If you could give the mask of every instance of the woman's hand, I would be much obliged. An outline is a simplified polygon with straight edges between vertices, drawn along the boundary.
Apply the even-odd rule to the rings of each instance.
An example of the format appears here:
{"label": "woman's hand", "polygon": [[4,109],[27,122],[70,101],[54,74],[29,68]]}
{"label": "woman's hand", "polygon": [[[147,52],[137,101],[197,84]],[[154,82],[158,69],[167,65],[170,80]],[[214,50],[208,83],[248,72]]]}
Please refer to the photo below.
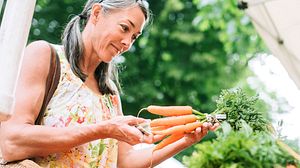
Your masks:
{"label": "woman's hand", "polygon": [[152,135],[144,135],[136,126],[141,123],[147,122],[147,120],[142,118],[138,118],[133,116],[120,116],[107,120],[107,127],[108,132],[107,132],[109,137],[116,139],[120,141],[123,141],[131,145],[134,145],[140,143],[152,143],[152,139],[153,139]]}
{"label": "woman's hand", "polygon": [[186,141],[189,146],[194,144],[200,141],[201,139],[207,135],[208,131],[214,131],[218,128],[220,124],[219,123],[215,123],[213,126],[211,123],[208,123],[206,122],[202,124],[202,126],[197,128],[193,133],[187,134],[184,136],[184,140]]}

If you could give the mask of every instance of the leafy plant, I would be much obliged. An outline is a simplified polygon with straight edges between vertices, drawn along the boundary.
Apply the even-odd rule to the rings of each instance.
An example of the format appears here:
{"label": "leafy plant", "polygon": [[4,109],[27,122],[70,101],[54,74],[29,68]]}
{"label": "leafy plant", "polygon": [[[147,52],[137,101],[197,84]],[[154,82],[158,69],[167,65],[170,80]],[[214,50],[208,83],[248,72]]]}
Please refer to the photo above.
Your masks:
{"label": "leafy plant", "polygon": [[243,90],[241,89],[231,91],[229,90],[222,90],[222,91],[219,97],[216,101],[217,105],[217,109],[212,113],[225,113],[227,116],[227,121],[231,126],[234,130],[239,130],[241,127],[242,121],[246,121],[254,131],[266,131],[268,127],[267,126],[268,122],[267,120],[260,111],[256,110],[256,104],[258,100],[258,96],[247,96]]}
{"label": "leafy plant", "polygon": [[195,146],[196,150],[191,157],[184,157],[183,159],[185,164],[190,168],[197,168],[201,167],[210,168],[238,168],[245,167],[249,168],[253,167],[258,168],[263,168],[284,167],[288,164],[292,163],[300,165],[292,157],[280,148],[273,137],[269,133],[263,132],[253,132],[252,128],[247,124],[245,122],[241,122],[240,129],[239,131],[234,131],[230,124],[225,122],[222,126],[222,131],[217,132],[218,138],[212,141],[207,141],[203,143],[199,144]]}

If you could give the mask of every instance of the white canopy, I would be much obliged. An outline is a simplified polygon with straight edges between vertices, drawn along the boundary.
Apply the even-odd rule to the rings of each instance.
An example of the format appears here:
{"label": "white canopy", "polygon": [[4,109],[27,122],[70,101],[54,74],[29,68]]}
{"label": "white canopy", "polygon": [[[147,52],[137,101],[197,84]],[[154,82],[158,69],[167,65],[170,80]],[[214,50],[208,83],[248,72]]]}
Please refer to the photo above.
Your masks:
{"label": "white canopy", "polygon": [[[0,75],[1,79],[0,86],[0,122],[8,119],[13,111],[14,107],[15,95],[15,88],[18,75],[19,71],[19,66],[22,59],[23,52],[26,44],[34,11],[36,0],[27,0],[25,1],[11,0],[6,2],[5,10],[4,12],[0,27]],[[3,0],[0,0],[0,13],[3,5]]]}
{"label": "white canopy", "polygon": [[262,38],[267,46],[274,56],[278,58],[287,71],[292,80],[293,80],[300,90],[300,0],[239,0],[239,7],[245,10],[246,14],[251,18],[252,22],[258,33]]}

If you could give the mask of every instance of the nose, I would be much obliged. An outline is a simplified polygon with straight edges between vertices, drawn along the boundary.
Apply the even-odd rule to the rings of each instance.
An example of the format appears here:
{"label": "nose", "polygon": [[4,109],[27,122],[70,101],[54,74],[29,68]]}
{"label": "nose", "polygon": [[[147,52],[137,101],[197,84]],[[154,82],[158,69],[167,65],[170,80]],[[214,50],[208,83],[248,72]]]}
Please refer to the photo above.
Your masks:
{"label": "nose", "polygon": [[127,37],[123,39],[122,40],[121,42],[123,46],[123,51],[127,51],[131,46],[132,45],[132,41],[130,37]]}

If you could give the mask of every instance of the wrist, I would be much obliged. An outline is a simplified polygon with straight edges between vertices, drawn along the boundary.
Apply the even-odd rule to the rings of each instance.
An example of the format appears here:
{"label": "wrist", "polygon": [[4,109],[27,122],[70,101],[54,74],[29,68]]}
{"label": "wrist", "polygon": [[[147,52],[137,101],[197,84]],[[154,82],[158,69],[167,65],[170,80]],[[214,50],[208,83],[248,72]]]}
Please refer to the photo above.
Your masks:
{"label": "wrist", "polygon": [[98,139],[112,138],[111,135],[111,129],[114,129],[110,126],[109,122],[105,121],[102,121],[96,124],[96,130],[95,134],[96,134]]}

